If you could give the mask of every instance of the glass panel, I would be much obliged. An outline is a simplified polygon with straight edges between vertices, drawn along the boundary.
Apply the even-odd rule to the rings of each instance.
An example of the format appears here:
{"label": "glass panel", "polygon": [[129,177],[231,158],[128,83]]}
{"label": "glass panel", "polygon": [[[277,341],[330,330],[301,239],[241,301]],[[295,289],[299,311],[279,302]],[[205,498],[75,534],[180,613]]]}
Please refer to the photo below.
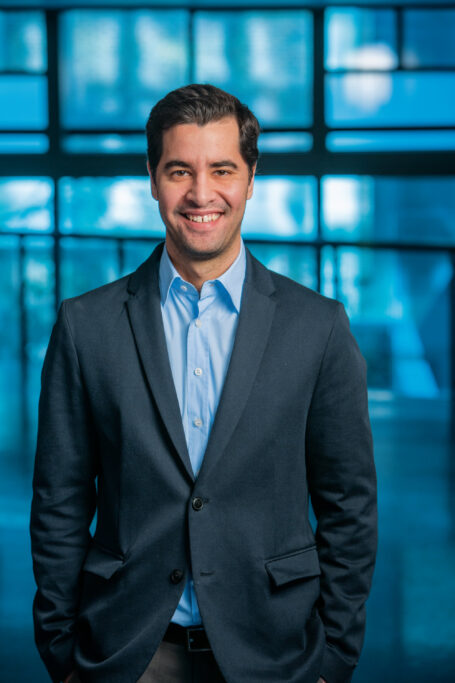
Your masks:
{"label": "glass panel", "polygon": [[262,133],[259,138],[258,143],[259,153],[290,152],[307,152],[311,150],[313,145],[313,136],[309,133],[303,132],[297,133]]}
{"label": "glass panel", "polygon": [[17,75],[0,75],[0,129],[17,130],[36,130],[45,129],[48,124],[47,95],[47,77],[39,76]]}
{"label": "glass panel", "polygon": [[29,452],[33,449],[36,437],[41,371],[44,358],[55,317],[54,291],[55,285],[55,272],[53,254],[54,239],[48,237],[26,237],[24,241],[25,250],[24,267],[24,288],[26,335],[26,358],[27,366],[26,371],[27,419],[29,447]]}
{"label": "glass panel", "polygon": [[116,134],[96,135],[68,135],[63,138],[63,148],[66,152],[73,153],[100,153],[104,154],[115,153],[137,153],[145,155],[147,146],[145,133],[140,135],[120,135]]}
{"label": "glass panel", "polygon": [[14,154],[45,153],[49,151],[49,140],[47,135],[41,134],[13,134],[15,133],[3,134],[0,133],[0,153]]}
{"label": "glass panel", "polygon": [[0,70],[15,70],[39,73],[46,71],[47,65],[46,26],[44,13],[36,11],[6,12],[0,11]]}
{"label": "glass panel", "polygon": [[391,69],[398,66],[396,16],[393,10],[377,10],[354,8],[333,8],[325,10],[325,65],[327,69],[332,70],[343,68],[350,69]]}
{"label": "glass panel", "polygon": [[0,179],[0,223],[2,230],[15,230],[41,232],[51,232],[54,226],[53,211],[53,182],[47,178],[13,178],[11,179]]}
{"label": "glass panel", "polygon": [[63,299],[81,294],[119,278],[120,247],[117,241],[108,239],[62,238],[60,242],[61,254],[61,295]]}
{"label": "glass panel", "polygon": [[455,150],[455,131],[422,131],[353,131],[345,132],[341,131],[328,133],[326,137],[326,145],[328,150],[332,152],[345,152],[354,151],[358,152],[387,151],[430,151],[434,150],[443,151]]}
{"label": "glass panel", "polygon": [[447,67],[455,66],[455,9],[436,9],[428,10],[419,9],[404,11],[404,18],[403,35],[404,39],[403,60],[405,66],[411,68],[422,67],[432,67],[436,66]]}
{"label": "glass panel", "polygon": [[20,284],[19,241],[18,236],[0,236],[0,318],[2,322],[0,326],[0,446],[2,453],[2,458],[11,457],[12,462],[14,455],[20,447],[17,436],[22,434],[22,406],[21,383],[22,379],[21,360],[20,299],[19,300]]}
{"label": "glass panel", "polygon": [[145,235],[160,237],[164,235],[164,227],[159,212],[157,203],[151,196],[149,178],[130,177],[126,178],[66,178],[59,180],[60,218],[60,231],[67,234],[72,233],[86,234]]}
{"label": "glass panel", "polygon": [[136,270],[140,264],[144,262],[151,254],[154,249],[161,240],[153,240],[141,241],[137,240],[133,241],[124,240],[122,244],[122,256],[123,268],[120,276],[122,277]]}
{"label": "glass panel", "polygon": [[400,72],[391,74],[362,74],[332,75],[326,76],[326,119],[329,126],[335,127],[339,125],[353,127],[364,125],[375,126],[394,126],[445,125],[450,126],[455,124],[455,99],[453,95],[455,88],[455,73],[446,73],[430,72],[413,74]]}
{"label": "glass panel", "polygon": [[368,363],[368,381],[371,388],[389,392],[393,396],[428,398],[448,398],[450,385],[450,287],[453,271],[449,254],[364,249],[327,247],[322,250],[321,271],[323,294],[336,297],[344,303],[351,320],[353,332]]}
{"label": "glass panel", "polygon": [[322,225],[323,237],[328,240],[357,241],[366,241],[455,245],[455,178],[447,177],[412,177],[408,178],[355,176],[331,176],[322,179]]}
{"label": "glass panel", "polygon": [[289,126],[306,126],[312,123],[312,100],[313,40],[312,17],[308,11],[286,11],[203,12],[196,12],[194,25],[196,76],[197,82],[209,82],[234,94],[249,106],[258,118],[262,126],[272,126],[282,128]]}
{"label": "glass panel", "polygon": [[143,128],[153,105],[170,90],[185,84],[188,79],[188,12],[181,10],[128,11],[122,10],[73,10],[61,14],[61,102],[63,126],[71,128]]}
{"label": "glass panel", "polygon": [[305,246],[299,246],[280,244],[257,244],[248,242],[247,246],[255,257],[268,268],[313,289],[317,289],[317,276],[316,251],[313,247]]}
{"label": "glass panel", "polygon": [[244,237],[253,239],[262,237],[266,238],[283,239],[290,238],[298,240],[313,240],[316,236],[316,179],[312,177],[286,176],[278,177],[256,177],[253,196],[248,202],[242,227],[242,233]]}

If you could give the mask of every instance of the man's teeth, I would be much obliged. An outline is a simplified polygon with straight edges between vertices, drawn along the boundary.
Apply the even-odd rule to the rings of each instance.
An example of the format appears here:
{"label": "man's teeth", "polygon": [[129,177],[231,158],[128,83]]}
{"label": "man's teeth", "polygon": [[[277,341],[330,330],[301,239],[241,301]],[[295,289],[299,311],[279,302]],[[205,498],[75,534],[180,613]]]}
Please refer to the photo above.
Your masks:
{"label": "man's teeth", "polygon": [[185,214],[186,218],[194,222],[201,223],[203,222],[206,223],[216,220],[220,215],[219,213],[212,213],[214,214],[201,215],[197,215]]}

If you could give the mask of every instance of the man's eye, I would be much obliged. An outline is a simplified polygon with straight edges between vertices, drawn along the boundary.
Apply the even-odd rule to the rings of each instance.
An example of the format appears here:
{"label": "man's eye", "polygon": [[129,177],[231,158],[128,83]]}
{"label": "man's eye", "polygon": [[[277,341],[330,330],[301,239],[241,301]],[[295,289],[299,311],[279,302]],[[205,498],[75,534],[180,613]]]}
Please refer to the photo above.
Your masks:
{"label": "man's eye", "polygon": [[229,173],[229,171],[225,169],[217,169],[216,174],[222,176],[228,175]]}
{"label": "man's eye", "polygon": [[188,171],[184,169],[180,169],[173,171],[172,175],[174,176],[181,177],[188,173]]}

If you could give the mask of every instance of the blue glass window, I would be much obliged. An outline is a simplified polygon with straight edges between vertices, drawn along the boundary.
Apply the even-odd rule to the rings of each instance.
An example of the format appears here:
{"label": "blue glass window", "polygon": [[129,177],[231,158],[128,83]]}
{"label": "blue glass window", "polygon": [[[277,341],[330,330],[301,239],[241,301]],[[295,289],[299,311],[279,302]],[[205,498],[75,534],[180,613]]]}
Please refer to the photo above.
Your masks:
{"label": "blue glass window", "polygon": [[22,378],[21,365],[20,301],[19,296],[20,287],[19,236],[0,236],[0,318],[2,322],[0,329],[0,440],[2,451],[15,453],[18,449],[18,435],[22,433],[22,425],[21,382]]}
{"label": "blue glass window", "polygon": [[53,209],[53,182],[48,178],[36,178],[16,178],[0,179],[0,224],[3,230],[41,232],[51,232],[54,226]]}
{"label": "blue glass window", "polygon": [[393,10],[385,9],[337,8],[330,8],[325,11],[325,65],[328,70],[345,69],[392,69],[398,65],[396,15]]}
{"label": "blue glass window", "polygon": [[160,240],[146,240],[148,241],[138,240],[132,241],[124,240],[122,244],[122,248],[121,259],[122,265],[120,277],[132,272],[137,269],[137,267],[149,257],[153,250]]}
{"label": "blue glass window", "polygon": [[9,133],[0,133],[0,153],[17,154],[25,154],[44,153],[48,151],[49,147],[49,143],[48,136],[40,133],[33,134]]}
{"label": "blue glass window", "polygon": [[329,151],[335,152],[410,151],[442,151],[455,150],[455,131],[450,130],[384,131],[364,131],[355,130],[351,131],[339,131],[327,133],[326,144]]}
{"label": "blue glass window", "polygon": [[322,179],[321,195],[322,199],[322,226],[323,236],[326,240],[381,242],[418,243],[450,246],[455,244],[455,177],[382,177],[360,176],[328,176]]}
{"label": "blue glass window", "polygon": [[404,11],[404,17],[403,36],[404,40],[403,59],[405,66],[410,68],[427,67],[455,67],[455,9],[416,9]]}
{"label": "blue glass window", "polygon": [[282,244],[252,244],[248,243],[248,247],[256,258],[268,268],[313,289],[317,289],[317,268],[316,251],[313,247],[307,246],[298,246]]}
{"label": "blue glass window", "polygon": [[64,136],[63,141],[63,147],[67,152],[76,154],[95,153],[109,154],[130,153],[140,153],[145,155],[147,146],[145,133],[136,135],[132,134],[128,135],[114,134],[77,134]]}
{"label": "blue glass window", "polygon": [[27,340],[25,349],[26,355],[26,389],[27,403],[26,408],[30,445],[33,449],[36,432],[38,412],[37,408],[40,389],[41,370],[50,335],[55,318],[55,308],[54,293],[55,289],[54,240],[50,237],[33,237],[24,238],[25,253],[24,258],[24,293],[25,317]]}
{"label": "blue glass window", "polygon": [[450,306],[450,287],[453,271],[449,255],[445,253],[433,253],[364,249],[356,247],[326,247],[322,249],[321,270],[322,292],[335,297],[344,303],[351,320],[352,328],[368,364],[368,381],[371,389],[389,393],[389,397],[398,396],[418,398],[448,398],[450,383],[450,346],[449,342]]}
{"label": "blue glass window", "polygon": [[74,10],[65,12],[61,15],[61,113],[64,127],[83,129],[88,128],[143,129],[151,108],[167,92],[184,84],[188,79],[188,12],[179,10]]}
{"label": "blue glass window", "polygon": [[312,121],[312,81],[313,61],[312,52],[313,38],[312,15],[307,11],[275,11],[196,12],[194,26],[196,73],[196,81],[212,83],[234,94],[251,108],[258,118],[262,126],[284,128],[288,126],[309,126]]}
{"label": "blue glass window", "polygon": [[287,176],[265,177],[259,177],[255,179],[253,196],[248,202],[242,226],[242,232],[245,237],[250,239],[265,237],[276,239],[291,239],[307,241],[316,238],[316,180],[312,177]]}
{"label": "blue glass window", "polygon": [[334,127],[341,125],[346,127],[371,126],[423,126],[427,125],[442,126],[450,126],[455,124],[455,73],[440,73],[436,72],[414,73],[399,73],[331,74],[326,77],[326,119],[329,126]]}
{"label": "blue glass window", "polygon": [[164,235],[164,228],[159,212],[157,203],[151,195],[149,178],[143,177],[113,178],[70,178],[66,177],[59,181],[60,197],[60,231],[65,234],[81,234],[140,235],[160,237]]}
{"label": "blue glass window", "polygon": [[21,71],[35,73],[42,73],[47,70],[46,28],[44,13],[37,11],[5,12],[0,10],[0,71]]}
{"label": "blue glass window", "polygon": [[61,295],[63,299],[78,295],[114,280],[120,277],[120,246],[117,241],[109,239],[74,238],[66,237],[60,240],[61,270]]}
{"label": "blue glass window", "polygon": [[48,124],[47,93],[47,80],[45,76],[0,74],[0,129],[13,130],[41,130],[46,128]]}
{"label": "blue glass window", "polygon": [[313,137],[310,133],[304,132],[278,132],[280,133],[265,132],[260,135],[258,142],[259,152],[273,153],[288,152],[307,152],[311,150],[313,145]]}

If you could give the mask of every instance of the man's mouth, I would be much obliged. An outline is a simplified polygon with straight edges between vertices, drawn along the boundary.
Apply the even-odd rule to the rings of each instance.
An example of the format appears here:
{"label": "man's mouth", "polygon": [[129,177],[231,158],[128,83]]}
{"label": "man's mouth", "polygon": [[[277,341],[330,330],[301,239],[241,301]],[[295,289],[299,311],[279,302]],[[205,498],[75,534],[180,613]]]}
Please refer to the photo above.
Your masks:
{"label": "man's mouth", "polygon": [[196,223],[209,223],[214,221],[218,219],[222,214],[218,212],[219,213],[214,213],[201,215],[188,213],[182,214],[189,220]]}

